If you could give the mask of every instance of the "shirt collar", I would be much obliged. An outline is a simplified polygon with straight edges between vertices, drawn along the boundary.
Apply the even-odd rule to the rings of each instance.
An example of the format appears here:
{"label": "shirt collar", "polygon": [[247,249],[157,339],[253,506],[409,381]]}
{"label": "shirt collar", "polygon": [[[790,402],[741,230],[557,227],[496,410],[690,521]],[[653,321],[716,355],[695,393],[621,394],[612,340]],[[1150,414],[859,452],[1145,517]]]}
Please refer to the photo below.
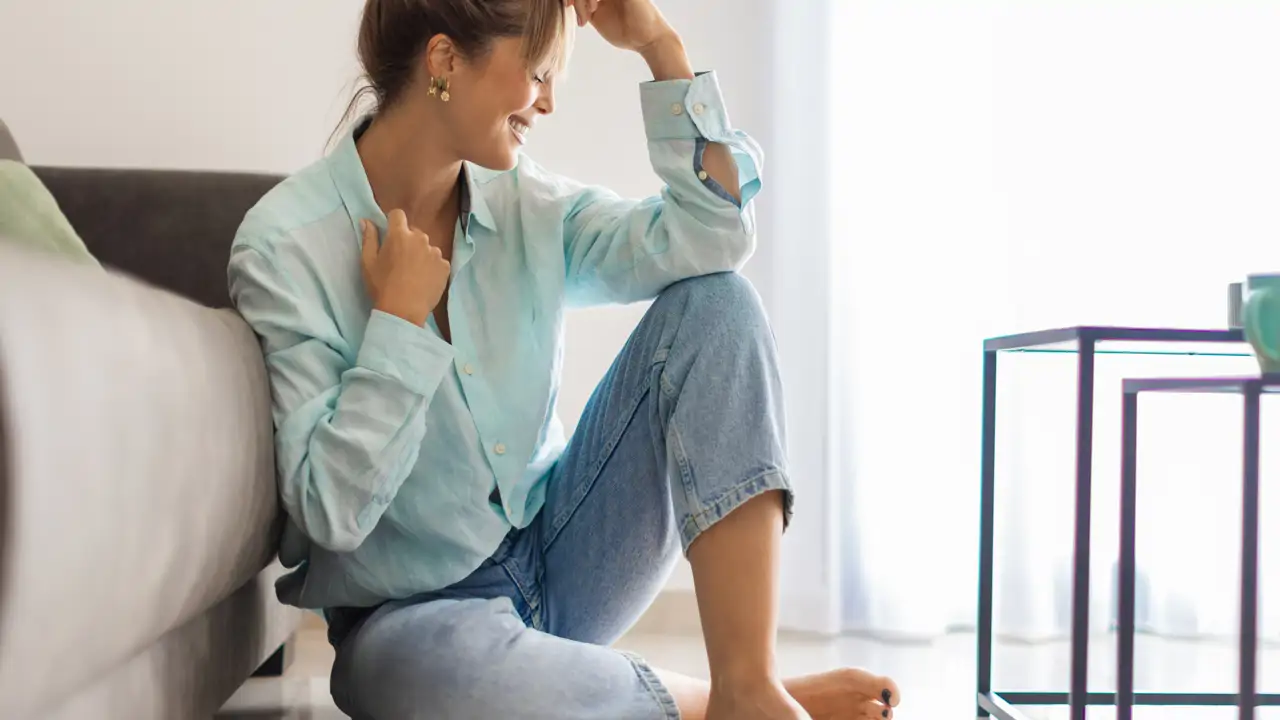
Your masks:
{"label": "shirt collar", "polygon": [[[331,177],[350,218],[353,230],[358,237],[361,233],[359,224],[361,219],[370,219],[384,231],[387,223],[386,217],[375,201],[371,187],[356,147],[356,142],[372,121],[372,116],[364,116],[344,137],[327,159]],[[475,173],[469,163],[463,162],[463,180],[460,217],[465,235],[470,239],[469,224],[472,219],[489,230],[495,230],[493,217],[475,181]]]}

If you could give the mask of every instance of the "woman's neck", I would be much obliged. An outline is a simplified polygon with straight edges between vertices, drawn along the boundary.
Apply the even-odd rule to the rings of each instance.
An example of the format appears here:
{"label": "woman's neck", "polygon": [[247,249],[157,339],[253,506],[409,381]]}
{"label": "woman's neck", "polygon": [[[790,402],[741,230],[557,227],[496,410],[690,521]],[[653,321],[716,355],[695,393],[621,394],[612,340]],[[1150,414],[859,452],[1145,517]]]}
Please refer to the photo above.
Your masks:
{"label": "woman's neck", "polygon": [[461,171],[461,160],[449,154],[421,113],[414,113],[411,108],[402,105],[385,113],[379,114],[357,141],[357,149],[372,189],[375,200],[385,213],[398,208],[405,212],[411,224],[425,231],[438,226],[450,226],[456,221],[459,210],[459,175]]}

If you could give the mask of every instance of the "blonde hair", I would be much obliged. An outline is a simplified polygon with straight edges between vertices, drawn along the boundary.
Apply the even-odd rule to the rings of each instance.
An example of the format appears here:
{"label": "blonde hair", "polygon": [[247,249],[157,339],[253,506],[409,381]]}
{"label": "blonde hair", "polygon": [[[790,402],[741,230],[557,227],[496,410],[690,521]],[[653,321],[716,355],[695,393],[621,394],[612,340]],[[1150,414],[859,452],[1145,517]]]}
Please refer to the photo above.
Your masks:
{"label": "blonde hair", "polygon": [[430,39],[439,33],[449,37],[464,56],[471,60],[480,59],[488,53],[494,40],[506,37],[522,37],[522,55],[531,69],[560,72],[567,61],[573,39],[564,0],[366,0],[358,37],[358,57],[363,69],[360,86],[350,102],[335,134],[359,116],[393,106],[402,96],[414,78],[414,70]]}

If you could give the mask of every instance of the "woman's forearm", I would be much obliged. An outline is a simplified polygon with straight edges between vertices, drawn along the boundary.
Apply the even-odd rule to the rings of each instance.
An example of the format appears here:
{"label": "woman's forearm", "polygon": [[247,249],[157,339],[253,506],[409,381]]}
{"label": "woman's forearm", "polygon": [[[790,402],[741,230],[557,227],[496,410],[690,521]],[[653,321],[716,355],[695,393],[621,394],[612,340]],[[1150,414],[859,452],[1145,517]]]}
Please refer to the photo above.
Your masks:
{"label": "woman's forearm", "polygon": [[659,39],[640,49],[639,53],[644,59],[650,68],[655,81],[683,79],[691,80],[695,75],[680,36],[673,31],[665,34]]}
{"label": "woman's forearm", "polygon": [[[692,80],[695,74],[680,36],[673,31],[639,51],[651,70],[655,81],[683,79]],[[741,200],[737,166],[728,148],[720,143],[707,143],[703,157],[703,170],[736,200]]]}

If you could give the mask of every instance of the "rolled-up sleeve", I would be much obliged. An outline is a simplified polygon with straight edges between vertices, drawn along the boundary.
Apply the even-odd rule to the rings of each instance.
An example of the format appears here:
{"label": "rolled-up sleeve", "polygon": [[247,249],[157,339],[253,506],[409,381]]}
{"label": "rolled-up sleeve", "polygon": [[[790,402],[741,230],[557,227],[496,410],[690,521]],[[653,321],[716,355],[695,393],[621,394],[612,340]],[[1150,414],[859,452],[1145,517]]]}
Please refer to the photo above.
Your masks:
{"label": "rolled-up sleeve", "polygon": [[[539,197],[550,197],[561,203],[564,219],[567,298],[571,305],[633,302],[652,298],[670,284],[689,277],[740,269],[754,251],[756,227],[752,200],[760,191],[763,153],[753,138],[732,126],[715,73],[701,73],[691,80],[657,81],[641,84],[640,96],[651,165],[663,185],[658,195],[642,199],[624,199],[608,190],[549,175],[531,163],[522,180],[540,183]],[[736,163],[742,200],[735,199],[702,169],[702,156],[708,142],[726,145]]]}
{"label": "rolled-up sleeve", "polygon": [[312,542],[335,552],[353,552],[370,533],[416,463],[426,429],[426,408],[453,361],[453,347],[425,328],[376,310],[372,311],[354,360],[321,298],[307,296],[272,262],[270,254],[246,244],[234,247],[227,271],[232,302],[261,340],[271,387],[280,497],[289,516]]}
{"label": "rolled-up sleeve", "polygon": [[[759,145],[747,133],[733,128],[715,73],[700,73],[692,80],[655,81],[641,85],[641,102],[647,137],[651,143],[666,140],[693,140],[695,144],[691,168],[693,175],[711,191],[729,202],[745,206],[759,192],[763,155]],[[741,201],[734,199],[718,183],[702,171],[702,155],[707,142],[716,142],[728,147],[737,165]],[[684,163],[685,157],[672,157],[677,166]]]}

